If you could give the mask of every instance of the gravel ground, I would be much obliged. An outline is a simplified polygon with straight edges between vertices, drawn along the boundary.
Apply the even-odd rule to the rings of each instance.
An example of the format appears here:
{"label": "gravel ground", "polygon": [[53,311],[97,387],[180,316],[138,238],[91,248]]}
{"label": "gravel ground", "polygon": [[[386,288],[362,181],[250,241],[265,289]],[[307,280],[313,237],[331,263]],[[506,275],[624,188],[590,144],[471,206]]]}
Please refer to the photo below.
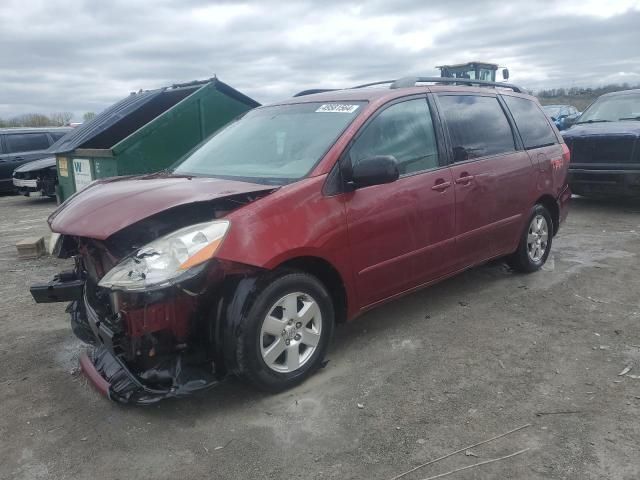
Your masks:
{"label": "gravel ground", "polygon": [[553,245],[552,256],[543,271],[530,275],[514,275],[498,262],[476,268],[446,282],[381,307],[337,329],[327,367],[299,387],[278,395],[259,394],[233,379],[213,391],[188,399],[167,401],[151,408],[119,407],[99,395],[76,370],[81,345],[72,336],[63,304],[36,305],[29,296],[28,284],[51,277],[68,263],[47,257],[32,261],[18,261],[14,245],[22,237],[48,233],[44,219],[56,205],[40,198],[4,197],[0,199],[0,324],[0,478],[31,479],[173,478],[260,479],[298,478],[315,479],[388,479],[421,463],[524,425],[532,425],[508,436],[438,462],[404,478],[415,480],[529,448],[523,455],[457,473],[449,478],[598,479],[640,479],[640,378],[617,375],[628,365],[631,375],[640,375],[640,275],[637,268],[640,251],[640,202],[602,203],[575,198],[570,216]]}

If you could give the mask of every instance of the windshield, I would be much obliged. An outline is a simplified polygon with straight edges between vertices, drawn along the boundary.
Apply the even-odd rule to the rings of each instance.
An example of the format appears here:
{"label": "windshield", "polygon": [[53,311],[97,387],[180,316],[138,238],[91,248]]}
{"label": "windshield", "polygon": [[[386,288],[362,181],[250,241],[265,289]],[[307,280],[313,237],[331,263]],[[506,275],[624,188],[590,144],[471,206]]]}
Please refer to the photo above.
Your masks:
{"label": "windshield", "polygon": [[608,97],[601,97],[586,110],[581,116],[578,123],[588,123],[602,121],[640,120],[640,94],[627,94],[623,95]]}
{"label": "windshield", "polygon": [[303,177],[309,173],[343,131],[363,109],[363,102],[327,103],[318,102],[257,108],[220,130],[193,151],[174,169],[174,173],[207,176],[237,178],[262,183],[284,184]]}
{"label": "windshield", "polygon": [[543,111],[550,117],[556,118],[559,114],[561,109],[561,107],[553,106],[545,106],[544,108],[543,106]]}

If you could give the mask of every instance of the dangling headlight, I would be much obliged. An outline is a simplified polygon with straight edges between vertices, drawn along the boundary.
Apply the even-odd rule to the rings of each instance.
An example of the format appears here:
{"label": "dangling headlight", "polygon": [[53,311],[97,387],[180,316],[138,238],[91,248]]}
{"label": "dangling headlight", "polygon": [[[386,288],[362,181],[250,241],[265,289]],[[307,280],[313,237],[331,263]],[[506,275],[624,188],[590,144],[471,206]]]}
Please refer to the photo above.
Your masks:
{"label": "dangling headlight", "polygon": [[198,224],[183,228],[151,242],[123,260],[108,272],[99,282],[99,286],[112,289],[131,290],[143,290],[153,287],[161,287],[167,285],[173,280],[185,274],[190,269],[205,262],[213,257],[221,244],[231,224],[226,220],[218,220],[211,222]]}

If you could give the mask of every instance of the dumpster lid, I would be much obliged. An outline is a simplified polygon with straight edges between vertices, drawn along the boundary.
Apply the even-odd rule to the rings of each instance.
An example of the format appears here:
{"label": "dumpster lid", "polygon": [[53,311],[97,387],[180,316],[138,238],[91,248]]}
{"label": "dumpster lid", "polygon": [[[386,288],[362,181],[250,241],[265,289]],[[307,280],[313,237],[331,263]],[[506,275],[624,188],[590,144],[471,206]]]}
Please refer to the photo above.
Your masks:
{"label": "dumpster lid", "polygon": [[253,108],[260,106],[258,102],[245,95],[214,77],[208,80],[177,84],[154,90],[142,90],[135,92],[104,110],[90,121],[78,127],[49,147],[48,152],[54,154],[70,152],[78,148],[108,149],[140,128],[165,112],[185,98],[201,88],[210,85],[221,93]]}

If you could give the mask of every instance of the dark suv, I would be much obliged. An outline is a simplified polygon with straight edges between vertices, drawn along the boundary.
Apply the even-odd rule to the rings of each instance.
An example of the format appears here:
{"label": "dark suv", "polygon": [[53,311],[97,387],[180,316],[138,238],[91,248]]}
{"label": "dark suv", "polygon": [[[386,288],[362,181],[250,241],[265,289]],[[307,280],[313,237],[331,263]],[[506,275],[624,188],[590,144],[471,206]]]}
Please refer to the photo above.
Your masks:
{"label": "dark suv", "polygon": [[62,127],[51,127],[49,128],[4,128],[0,129],[0,192],[7,192],[14,191],[14,186],[12,176],[13,171],[22,164],[47,157],[52,156],[45,151],[54,143],[65,135],[72,128]]}
{"label": "dark suv", "polygon": [[30,290],[37,302],[69,301],[73,331],[97,349],[81,358],[82,369],[100,390],[115,400],[143,404],[209,387],[231,372],[240,375],[259,388],[277,392],[301,382],[322,364],[335,324],[350,320],[371,308],[495,258],[505,257],[516,270],[533,273],[545,263],[554,237],[566,216],[570,193],[567,186],[568,149],[536,100],[513,86],[464,79],[465,86],[448,85],[462,80],[412,78],[391,82],[391,88],[358,88],[305,95],[252,110],[211,136],[168,171],[145,176],[96,181],[60,206],[48,219],[53,232],[60,235],[53,250],[60,257],[75,257],[75,269]]}
{"label": "dark suv", "polygon": [[571,163],[569,169],[569,180],[573,193],[585,196],[631,196],[640,197],[640,89],[603,94],[580,116],[577,123],[562,134],[571,152]]}

